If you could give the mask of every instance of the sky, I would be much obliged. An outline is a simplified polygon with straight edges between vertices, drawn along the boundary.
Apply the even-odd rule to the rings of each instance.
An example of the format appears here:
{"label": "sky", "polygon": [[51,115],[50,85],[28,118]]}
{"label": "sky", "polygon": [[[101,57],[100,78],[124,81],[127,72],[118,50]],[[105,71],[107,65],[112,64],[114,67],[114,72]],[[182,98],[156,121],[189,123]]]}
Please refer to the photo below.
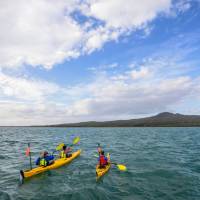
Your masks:
{"label": "sky", "polygon": [[0,7],[0,126],[35,125],[66,123],[85,121],[101,121],[138,118],[154,115],[166,111],[175,113],[200,115],[200,0],[84,0],[18,0],[14,1],[8,0],[0,0]]}

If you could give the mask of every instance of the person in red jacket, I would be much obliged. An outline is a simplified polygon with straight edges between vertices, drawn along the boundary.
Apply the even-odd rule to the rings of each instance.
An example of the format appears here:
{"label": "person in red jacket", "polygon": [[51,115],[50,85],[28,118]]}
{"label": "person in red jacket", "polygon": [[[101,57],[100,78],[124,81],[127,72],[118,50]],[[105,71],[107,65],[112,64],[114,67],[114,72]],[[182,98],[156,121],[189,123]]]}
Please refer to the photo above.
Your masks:
{"label": "person in red jacket", "polygon": [[104,154],[104,152],[103,149],[100,153],[99,159],[99,163],[100,167],[99,165],[100,168],[105,168],[105,167],[108,163],[108,159]]}

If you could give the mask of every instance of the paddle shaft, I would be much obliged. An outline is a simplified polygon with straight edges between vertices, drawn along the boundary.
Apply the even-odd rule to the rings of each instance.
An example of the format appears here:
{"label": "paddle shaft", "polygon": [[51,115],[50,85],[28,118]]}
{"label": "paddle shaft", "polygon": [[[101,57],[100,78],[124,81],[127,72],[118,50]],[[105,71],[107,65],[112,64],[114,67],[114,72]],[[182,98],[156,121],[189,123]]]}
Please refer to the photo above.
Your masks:
{"label": "paddle shaft", "polygon": [[[32,163],[31,154],[31,150],[29,153],[30,166],[31,171],[32,169]],[[28,147],[30,150],[30,143],[28,143]]]}

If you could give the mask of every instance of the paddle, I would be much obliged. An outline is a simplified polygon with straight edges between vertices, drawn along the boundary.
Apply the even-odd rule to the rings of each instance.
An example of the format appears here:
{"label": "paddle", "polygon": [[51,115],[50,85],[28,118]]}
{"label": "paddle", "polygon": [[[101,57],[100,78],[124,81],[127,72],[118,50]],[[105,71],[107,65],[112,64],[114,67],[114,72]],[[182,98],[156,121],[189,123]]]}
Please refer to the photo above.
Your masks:
{"label": "paddle", "polygon": [[[62,149],[65,144],[64,143],[60,143],[53,152],[52,155],[57,151],[63,150]],[[71,147],[76,144],[80,141],[80,137],[75,137],[71,145],[70,144]]]}
{"label": "paddle", "polygon": [[74,137],[73,144],[69,146],[72,146],[76,144],[80,141],[80,137],[76,137],[75,139]]}
{"label": "paddle", "polygon": [[28,143],[28,148],[27,146],[26,153],[25,152],[26,156],[29,156],[30,165],[30,169],[32,169],[32,161],[31,156],[30,143]]}
{"label": "paddle", "polygon": [[58,151],[62,149],[64,145],[64,143],[59,144],[56,148],[56,151]]}
{"label": "paddle", "polygon": [[125,165],[119,164],[112,162],[111,163],[111,164],[116,165],[120,171],[126,171],[127,169]]}
{"label": "paddle", "polygon": [[[127,169],[128,168],[124,165],[113,162],[111,162],[111,164],[116,165],[120,171],[126,171]],[[99,156],[95,154],[96,155],[94,155],[97,159]]]}

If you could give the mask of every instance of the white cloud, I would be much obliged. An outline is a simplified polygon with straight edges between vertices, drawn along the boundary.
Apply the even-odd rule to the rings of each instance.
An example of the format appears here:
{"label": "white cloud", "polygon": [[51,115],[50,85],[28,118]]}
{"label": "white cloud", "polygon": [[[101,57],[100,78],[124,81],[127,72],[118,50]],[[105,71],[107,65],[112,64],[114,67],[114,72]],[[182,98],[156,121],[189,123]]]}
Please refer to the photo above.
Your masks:
{"label": "white cloud", "polygon": [[148,68],[143,67],[139,70],[132,70],[130,73],[130,74],[133,80],[134,79],[135,80],[143,78],[148,78],[146,77],[150,76],[150,72]]}
{"label": "white cloud", "polygon": [[[0,2],[0,44],[0,68],[5,67],[15,68],[25,64],[33,66],[41,66],[46,68],[50,68],[54,65],[62,62],[67,59],[75,58],[83,54],[92,52],[97,49],[101,49],[106,42],[113,40],[117,41],[120,36],[131,32],[139,28],[144,28],[144,30],[149,30],[146,25],[160,13],[168,12],[171,5],[171,0],[144,0],[140,1],[132,0],[101,0],[89,0],[85,1],[75,0],[61,0],[57,1],[39,0],[20,0],[18,1],[4,0]],[[85,23],[80,24],[78,20],[73,17],[74,12],[81,12],[86,18]]]}
{"label": "white cloud", "polygon": [[0,26],[1,30],[0,37],[0,41],[1,45],[0,50],[0,67],[14,67],[19,66],[25,63],[33,66],[42,65],[47,68],[49,68],[53,65],[62,61],[67,58],[73,57],[77,57],[79,53],[76,48],[81,39],[83,33],[78,24],[70,17],[70,13],[76,8],[76,1],[68,0],[69,1],[60,0],[56,2],[44,0],[36,0],[30,1],[22,0],[13,2],[13,1],[2,0],[0,4]]}
{"label": "white cloud", "polygon": [[167,110],[170,106],[175,104],[180,101],[187,96],[191,94],[193,85],[191,80],[186,77],[178,77],[180,78],[164,80],[150,85],[149,82],[141,84],[142,83],[138,84],[133,82],[129,82],[110,81],[109,83],[108,79],[104,85],[97,83],[93,83],[93,89],[92,87],[90,98],[84,99],[76,102],[71,108],[72,109],[71,113],[77,113],[77,115],[90,116],[103,116],[107,117],[114,118],[124,115],[144,114],[158,112],[161,110]]}
{"label": "white cloud", "polygon": [[66,122],[68,119],[70,122],[70,117],[67,117],[67,113],[64,105],[57,103],[53,102],[49,102],[35,103],[34,102],[25,104],[23,101],[13,101],[10,100],[6,101],[0,101],[0,125],[8,126],[11,125],[37,125],[52,124]]}
{"label": "white cloud", "polygon": [[184,12],[190,9],[191,5],[191,1],[189,0],[180,0],[182,1],[177,1],[177,2],[174,7],[175,11],[173,12],[178,12],[176,11],[180,12]]}
{"label": "white cloud", "polygon": [[22,100],[31,101],[43,101],[46,96],[54,94],[60,90],[59,86],[55,84],[40,80],[30,80],[27,78],[15,77],[8,75],[7,75],[2,72],[0,72],[0,97],[7,97],[14,98]]}
{"label": "white cloud", "polygon": [[91,30],[85,34],[85,43],[83,45],[83,52],[90,53],[91,53],[95,50],[97,50],[101,49],[106,42],[113,40],[117,41],[118,37],[122,34],[122,31],[118,30],[113,30],[108,28],[108,27],[101,26],[93,30]]}
{"label": "white cloud", "polygon": [[89,6],[88,15],[92,16],[105,22],[107,27],[117,28],[121,28],[130,29],[141,26],[142,25],[149,21],[150,21],[156,17],[158,13],[163,12],[169,11],[171,4],[171,0],[161,0],[157,1],[153,0],[143,0],[139,1],[135,0],[130,0],[126,1],[122,0],[88,0]]}

